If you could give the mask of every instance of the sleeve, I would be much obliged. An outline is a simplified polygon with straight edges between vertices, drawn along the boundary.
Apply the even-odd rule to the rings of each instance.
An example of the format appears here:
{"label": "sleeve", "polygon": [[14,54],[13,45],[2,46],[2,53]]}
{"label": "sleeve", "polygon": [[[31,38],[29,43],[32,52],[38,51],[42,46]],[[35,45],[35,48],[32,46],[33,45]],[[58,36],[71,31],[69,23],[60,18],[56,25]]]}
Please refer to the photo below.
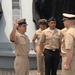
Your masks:
{"label": "sleeve", "polygon": [[71,34],[67,33],[66,32],[65,39],[65,49],[73,49],[73,36]]}
{"label": "sleeve", "polygon": [[40,38],[40,42],[44,42],[43,43],[45,42],[45,36],[44,32],[42,32]]}
{"label": "sleeve", "polygon": [[37,39],[36,31],[33,36],[32,40],[36,40],[36,37]]}
{"label": "sleeve", "polygon": [[60,33],[60,41],[61,43],[64,36],[61,30]]}
{"label": "sleeve", "polygon": [[16,44],[18,43],[18,34],[16,32],[15,37],[15,39],[13,43]]}

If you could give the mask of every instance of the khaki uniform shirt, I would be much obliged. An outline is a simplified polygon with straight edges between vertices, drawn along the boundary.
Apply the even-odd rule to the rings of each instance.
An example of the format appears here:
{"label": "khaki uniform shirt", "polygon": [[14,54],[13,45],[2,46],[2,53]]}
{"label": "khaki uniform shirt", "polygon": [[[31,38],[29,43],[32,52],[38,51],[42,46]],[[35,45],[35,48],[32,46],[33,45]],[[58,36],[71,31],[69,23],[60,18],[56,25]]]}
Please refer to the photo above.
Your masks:
{"label": "khaki uniform shirt", "polygon": [[40,44],[39,39],[40,41],[40,36],[42,32],[42,31],[39,27],[39,29],[35,31],[33,38],[33,40],[36,40],[37,38],[37,46]]}
{"label": "khaki uniform shirt", "polygon": [[73,49],[74,55],[75,53],[75,25],[71,27],[67,30],[65,37],[65,48],[68,49]]}
{"label": "khaki uniform shirt", "polygon": [[40,42],[43,42],[44,44],[44,48],[49,49],[59,49],[59,43],[61,39],[61,33],[59,29],[55,28],[54,33],[51,32],[50,28],[45,29],[42,33],[40,38]]}
{"label": "khaki uniform shirt", "polygon": [[66,53],[65,46],[65,41],[64,37],[66,33],[67,29],[68,28],[63,28],[61,31],[62,35],[61,46],[61,53],[65,54]]}
{"label": "khaki uniform shirt", "polygon": [[28,57],[29,53],[29,40],[26,34],[22,35],[18,32],[16,34],[14,45],[15,43],[15,52],[16,56],[24,56],[25,58]]}

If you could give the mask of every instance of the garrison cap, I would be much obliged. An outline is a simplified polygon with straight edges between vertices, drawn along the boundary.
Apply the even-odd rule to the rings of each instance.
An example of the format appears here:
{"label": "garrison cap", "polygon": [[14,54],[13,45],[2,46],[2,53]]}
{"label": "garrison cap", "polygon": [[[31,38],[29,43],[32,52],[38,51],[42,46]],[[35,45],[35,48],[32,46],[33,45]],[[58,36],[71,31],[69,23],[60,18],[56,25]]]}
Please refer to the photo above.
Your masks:
{"label": "garrison cap", "polygon": [[40,19],[38,22],[39,25],[43,24],[41,25],[47,25],[47,20],[45,19]]}
{"label": "garrison cap", "polygon": [[26,26],[27,25],[26,20],[27,19],[21,19],[18,21],[18,25],[21,26]]}
{"label": "garrison cap", "polygon": [[48,20],[48,24],[50,21],[55,21],[57,20],[53,17],[52,17]]}
{"label": "garrison cap", "polygon": [[63,13],[63,21],[67,19],[70,20],[74,20],[75,19],[75,15],[73,14]]}

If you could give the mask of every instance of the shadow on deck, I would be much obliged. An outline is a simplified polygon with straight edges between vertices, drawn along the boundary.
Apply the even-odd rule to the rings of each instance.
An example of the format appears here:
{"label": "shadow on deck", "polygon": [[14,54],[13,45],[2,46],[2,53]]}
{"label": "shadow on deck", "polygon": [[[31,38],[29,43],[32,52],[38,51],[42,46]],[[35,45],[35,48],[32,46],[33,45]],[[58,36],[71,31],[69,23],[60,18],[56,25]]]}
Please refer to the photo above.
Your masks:
{"label": "shadow on deck", "polygon": [[[15,75],[15,73],[13,69],[0,69],[0,75]],[[37,70],[30,70],[29,73],[29,75],[37,75]],[[58,70],[57,75],[61,75],[61,70]]]}

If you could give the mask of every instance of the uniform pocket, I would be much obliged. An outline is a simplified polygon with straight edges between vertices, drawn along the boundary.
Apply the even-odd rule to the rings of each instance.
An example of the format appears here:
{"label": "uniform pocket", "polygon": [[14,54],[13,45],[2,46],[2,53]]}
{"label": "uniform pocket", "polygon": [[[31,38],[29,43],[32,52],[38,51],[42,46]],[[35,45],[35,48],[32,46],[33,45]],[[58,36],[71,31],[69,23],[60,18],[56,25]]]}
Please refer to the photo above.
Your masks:
{"label": "uniform pocket", "polygon": [[21,42],[21,45],[25,45],[27,43],[25,42]]}

